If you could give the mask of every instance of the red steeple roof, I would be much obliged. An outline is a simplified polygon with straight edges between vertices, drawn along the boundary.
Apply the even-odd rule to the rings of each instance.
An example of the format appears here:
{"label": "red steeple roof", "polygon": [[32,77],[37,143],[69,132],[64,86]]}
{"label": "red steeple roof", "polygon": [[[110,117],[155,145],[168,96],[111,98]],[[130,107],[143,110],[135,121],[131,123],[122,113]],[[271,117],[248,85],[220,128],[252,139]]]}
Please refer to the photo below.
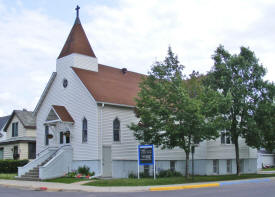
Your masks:
{"label": "red steeple roof", "polygon": [[75,22],[67,39],[60,54],[57,59],[61,58],[65,56],[69,55],[73,53],[77,53],[93,57],[96,57],[92,49],[84,30],[81,24],[80,20],[78,16],[78,9],[76,9],[77,11],[77,16]]}

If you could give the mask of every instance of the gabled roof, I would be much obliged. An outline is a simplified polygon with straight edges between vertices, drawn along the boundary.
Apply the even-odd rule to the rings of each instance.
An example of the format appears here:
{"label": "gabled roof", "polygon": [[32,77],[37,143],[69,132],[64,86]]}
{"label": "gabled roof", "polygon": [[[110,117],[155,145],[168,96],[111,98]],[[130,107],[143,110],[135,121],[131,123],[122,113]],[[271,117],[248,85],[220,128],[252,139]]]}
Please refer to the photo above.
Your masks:
{"label": "gabled roof", "polygon": [[4,127],[8,120],[9,120],[10,116],[3,116],[5,117],[0,117],[0,131],[1,131],[3,127]]}
{"label": "gabled roof", "polygon": [[56,112],[58,116],[61,120],[61,121],[66,122],[70,122],[74,123],[74,120],[73,119],[67,110],[64,106],[53,105],[53,108],[55,112]]}
{"label": "gabled roof", "polygon": [[135,106],[135,99],[134,99],[139,91],[139,84],[143,75],[138,73],[128,71],[124,72],[120,69],[115,68],[99,64],[98,67],[98,72],[91,71],[73,67],[74,71],[88,90],[90,92],[97,102],[104,102],[108,103],[126,105],[131,106]]}
{"label": "gabled roof", "polygon": [[4,128],[5,131],[7,131],[7,129],[12,120],[15,115],[16,115],[22,124],[23,124],[24,128],[35,129],[36,129],[36,121],[34,115],[33,117],[33,112],[25,110],[14,110],[10,117],[9,118],[8,122],[7,123]]}
{"label": "gabled roof", "polygon": [[66,41],[60,54],[57,59],[59,59],[65,56],[69,55],[73,53],[77,53],[93,57],[96,57],[93,51],[86,35],[80,21],[79,17],[77,17],[69,35]]}

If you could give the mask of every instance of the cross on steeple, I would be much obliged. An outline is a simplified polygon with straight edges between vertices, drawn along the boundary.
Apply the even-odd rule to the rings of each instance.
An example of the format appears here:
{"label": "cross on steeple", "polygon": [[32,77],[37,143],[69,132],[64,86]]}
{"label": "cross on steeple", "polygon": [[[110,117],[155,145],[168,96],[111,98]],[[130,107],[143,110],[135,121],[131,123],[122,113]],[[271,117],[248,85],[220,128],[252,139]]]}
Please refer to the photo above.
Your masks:
{"label": "cross on steeple", "polygon": [[76,9],[75,7],[77,18],[79,17],[79,11],[80,7],[77,5]]}

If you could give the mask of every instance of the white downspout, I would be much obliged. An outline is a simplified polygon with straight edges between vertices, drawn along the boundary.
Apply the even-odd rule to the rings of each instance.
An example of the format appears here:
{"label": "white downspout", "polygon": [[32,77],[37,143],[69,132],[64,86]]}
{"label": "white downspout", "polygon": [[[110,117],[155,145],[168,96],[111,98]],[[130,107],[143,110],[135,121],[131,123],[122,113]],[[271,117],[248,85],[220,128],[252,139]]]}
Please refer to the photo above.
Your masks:
{"label": "white downspout", "polygon": [[102,177],[103,173],[103,131],[102,127],[103,123],[102,124],[103,120],[102,122],[103,115],[102,115],[103,113],[104,103],[103,101],[101,108],[101,113],[100,122],[100,126],[101,140],[101,173],[100,173]]}

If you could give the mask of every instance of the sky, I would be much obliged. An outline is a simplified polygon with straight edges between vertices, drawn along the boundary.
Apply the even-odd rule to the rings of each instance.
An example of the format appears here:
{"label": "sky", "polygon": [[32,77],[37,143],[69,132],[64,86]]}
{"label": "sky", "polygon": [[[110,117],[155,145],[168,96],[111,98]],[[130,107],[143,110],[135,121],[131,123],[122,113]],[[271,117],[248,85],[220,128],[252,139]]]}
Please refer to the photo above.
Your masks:
{"label": "sky", "polygon": [[184,74],[189,74],[194,70],[203,73],[208,72],[213,65],[212,55],[217,47],[221,44],[231,53],[239,53],[241,46],[249,47],[256,55],[260,62],[268,70],[264,80],[275,81],[274,55],[275,51],[275,0],[191,0],[141,0],[137,1],[129,0],[41,0],[37,1],[29,0],[0,0],[0,116],[8,115],[15,109],[21,109],[34,110],[51,74],[56,68],[56,60],[66,40],[75,19],[75,6],[80,5],[80,19],[92,47],[98,59],[99,63],[119,68],[125,67],[129,70],[145,74],[149,71],[152,64],[156,61],[162,61],[167,53],[168,46],[172,47],[173,52],[177,54],[181,63],[185,66]]}

